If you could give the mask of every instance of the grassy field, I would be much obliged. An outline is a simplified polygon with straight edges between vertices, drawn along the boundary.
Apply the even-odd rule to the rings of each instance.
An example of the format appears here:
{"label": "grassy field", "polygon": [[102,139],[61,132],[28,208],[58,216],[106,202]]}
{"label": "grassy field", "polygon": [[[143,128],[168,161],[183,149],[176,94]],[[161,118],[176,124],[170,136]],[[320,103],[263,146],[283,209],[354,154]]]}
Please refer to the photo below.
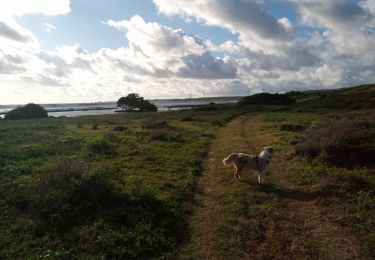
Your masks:
{"label": "grassy field", "polygon": [[[375,153],[374,86],[368,85],[356,88],[332,91],[288,94],[298,100],[295,105],[285,106],[263,105],[158,113],[129,113],[118,115],[12,121],[0,120],[0,259],[151,259],[229,259],[370,259],[375,255],[374,158]],[[222,159],[232,152],[258,153],[261,147],[272,144],[276,151],[268,177],[269,185],[257,185],[255,173],[247,171],[240,183],[233,180],[232,169],[223,167]],[[332,102],[346,105],[331,106]]]}
{"label": "grassy field", "polygon": [[[373,166],[358,165],[359,161],[353,161],[354,166],[337,166],[331,161],[327,162],[325,156],[308,157],[297,152],[309,134],[312,129],[342,121],[350,116],[356,120],[369,122],[374,112],[366,110],[348,113],[328,112],[316,114],[291,110],[284,112],[270,112],[252,113],[239,117],[217,132],[207,160],[207,166],[198,186],[196,213],[191,219],[190,230],[192,238],[181,251],[180,259],[227,259],[231,258],[238,259],[372,259],[375,253],[375,226],[374,217],[375,213],[374,200],[375,174]],[[276,151],[268,176],[269,185],[257,185],[257,178],[254,172],[246,171],[245,176],[239,183],[234,180],[232,168],[224,168],[221,160],[233,151],[257,154],[261,146],[273,144]],[[374,124],[368,130],[373,134],[366,133],[366,141],[371,142],[375,141]],[[321,136],[313,141],[319,145],[324,141]],[[362,143],[364,149],[368,148],[366,143]]]}
{"label": "grassy field", "polygon": [[140,258],[165,257],[173,255],[181,242],[188,240],[187,223],[197,178],[202,172],[201,162],[208,150],[208,144],[213,137],[212,132],[239,112],[227,110],[220,112],[216,111],[165,113],[136,113],[117,115],[74,118],[53,118],[34,120],[12,121],[0,120],[0,258],[59,258],[64,259],[92,257],[98,258]]}

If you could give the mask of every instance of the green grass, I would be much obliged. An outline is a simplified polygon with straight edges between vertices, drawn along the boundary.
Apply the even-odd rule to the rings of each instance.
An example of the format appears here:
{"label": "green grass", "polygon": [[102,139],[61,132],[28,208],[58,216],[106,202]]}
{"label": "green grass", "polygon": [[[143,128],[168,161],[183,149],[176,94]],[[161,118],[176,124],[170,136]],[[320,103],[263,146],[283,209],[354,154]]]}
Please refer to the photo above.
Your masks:
{"label": "green grass", "polygon": [[[267,106],[219,107],[164,113],[139,113],[73,118],[52,118],[17,121],[0,120],[0,259],[35,259],[39,258],[62,259],[147,259],[151,258],[214,259],[242,258],[253,259],[291,258],[298,259],[337,259],[371,258],[375,253],[374,191],[375,187],[374,169],[368,158],[363,162],[349,160],[337,151],[371,152],[374,148],[373,102],[374,86],[368,85],[350,89],[289,94],[297,98],[297,104],[289,106]],[[272,145],[276,151],[268,178],[274,185],[262,187],[256,184],[256,176],[248,171],[241,182],[234,182],[230,169],[222,166],[222,158],[234,151],[256,153],[264,145]],[[338,163],[337,155],[345,161]]]}
{"label": "green grass", "polygon": [[[375,178],[372,158],[363,156],[373,152],[375,139],[374,126],[370,119],[374,111],[368,110],[354,110],[347,112],[328,111],[317,114],[304,112],[272,113],[266,113],[261,116],[265,122],[262,128],[276,137],[275,141],[285,160],[289,162],[288,171],[296,173],[289,176],[290,181],[305,187],[313,194],[321,197],[331,208],[334,213],[335,204],[347,210],[338,212],[341,218],[346,220],[346,225],[353,226],[353,231],[361,241],[361,254],[368,257],[375,254],[375,221],[374,217],[375,213],[374,200]],[[283,124],[304,125],[305,131],[282,131]],[[311,147],[319,151],[313,157],[309,152],[301,153],[299,149],[311,149]],[[334,130],[327,133],[327,127]]]}
{"label": "green grass", "polygon": [[148,258],[172,256],[180,244],[188,239],[187,224],[191,208],[193,193],[196,181],[202,170],[201,162],[208,149],[212,137],[211,133],[218,125],[222,125],[240,111],[234,110],[200,112],[194,111],[163,113],[137,113],[117,115],[74,118],[52,118],[9,122],[0,120],[0,234],[0,258],[59,258],[64,259],[93,257],[98,258]]}

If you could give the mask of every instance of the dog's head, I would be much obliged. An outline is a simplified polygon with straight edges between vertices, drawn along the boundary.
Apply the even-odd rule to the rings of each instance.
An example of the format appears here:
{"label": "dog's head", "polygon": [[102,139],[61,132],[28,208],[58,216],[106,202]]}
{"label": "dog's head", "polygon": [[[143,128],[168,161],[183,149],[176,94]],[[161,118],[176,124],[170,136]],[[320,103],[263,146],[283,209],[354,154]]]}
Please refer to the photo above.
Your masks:
{"label": "dog's head", "polygon": [[263,146],[263,151],[264,151],[272,155],[274,151],[273,147],[271,146],[265,146],[264,148]]}

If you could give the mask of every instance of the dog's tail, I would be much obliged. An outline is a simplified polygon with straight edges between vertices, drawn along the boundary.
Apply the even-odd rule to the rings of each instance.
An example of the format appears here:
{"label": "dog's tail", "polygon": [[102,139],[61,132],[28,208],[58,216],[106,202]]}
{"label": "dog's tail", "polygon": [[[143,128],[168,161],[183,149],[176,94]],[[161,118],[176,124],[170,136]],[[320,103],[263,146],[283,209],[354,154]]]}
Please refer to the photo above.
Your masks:
{"label": "dog's tail", "polygon": [[223,159],[223,164],[228,167],[233,161],[234,156],[235,158],[235,154],[233,153],[231,154],[226,158]]}

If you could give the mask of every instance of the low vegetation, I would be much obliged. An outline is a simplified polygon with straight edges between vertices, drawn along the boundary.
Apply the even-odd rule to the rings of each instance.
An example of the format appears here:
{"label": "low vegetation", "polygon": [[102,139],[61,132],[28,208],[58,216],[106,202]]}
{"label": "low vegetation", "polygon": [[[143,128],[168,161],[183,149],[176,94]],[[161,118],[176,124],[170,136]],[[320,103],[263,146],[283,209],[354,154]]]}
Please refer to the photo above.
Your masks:
{"label": "low vegetation", "polygon": [[[201,162],[213,137],[209,133],[215,129],[211,122],[224,122],[240,112],[231,109],[219,112],[208,112],[202,113],[189,111],[154,114],[141,113],[75,118],[56,118],[9,121],[0,121],[0,259],[51,258],[55,259],[90,258],[142,259],[172,257],[181,243],[189,239],[188,218],[192,203],[195,183],[202,170]],[[192,121],[182,121],[187,117],[191,117]],[[193,116],[199,116],[201,120],[194,120]]]}
{"label": "low vegetation", "polygon": [[[215,104],[208,108],[164,113],[125,113],[114,115],[0,121],[0,259],[6,259],[171,259],[180,257],[184,259],[223,258],[273,259],[280,258],[302,259],[355,258],[371,259],[375,252],[375,196],[374,159],[375,133],[373,102],[375,94],[373,84],[350,89],[316,92],[292,92],[285,94],[261,94],[245,98],[240,106],[227,107]],[[222,166],[222,158],[234,150],[255,153],[260,147],[272,143],[276,152],[272,162],[269,180],[274,184],[263,188],[256,184],[255,177],[247,172],[243,182],[234,182],[229,169]],[[346,107],[330,104],[334,102],[346,102]]]}

